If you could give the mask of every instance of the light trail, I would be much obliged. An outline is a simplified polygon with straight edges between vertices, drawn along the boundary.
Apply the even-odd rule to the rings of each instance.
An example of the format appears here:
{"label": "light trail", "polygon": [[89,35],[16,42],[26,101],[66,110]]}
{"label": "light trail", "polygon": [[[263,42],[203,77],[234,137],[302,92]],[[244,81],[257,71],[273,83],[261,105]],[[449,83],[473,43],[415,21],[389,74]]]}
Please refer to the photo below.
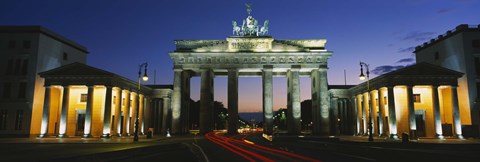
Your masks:
{"label": "light trail", "polygon": [[[285,151],[264,146],[256,144],[245,139],[254,133],[250,133],[242,137],[241,140],[235,139],[239,135],[228,137],[222,136],[212,132],[205,135],[207,139],[232,152],[250,161],[256,161],[255,159],[262,161],[271,162],[280,160],[281,161],[303,161],[316,162],[320,162],[320,161],[312,158]],[[259,154],[261,153],[270,155],[269,157]]]}

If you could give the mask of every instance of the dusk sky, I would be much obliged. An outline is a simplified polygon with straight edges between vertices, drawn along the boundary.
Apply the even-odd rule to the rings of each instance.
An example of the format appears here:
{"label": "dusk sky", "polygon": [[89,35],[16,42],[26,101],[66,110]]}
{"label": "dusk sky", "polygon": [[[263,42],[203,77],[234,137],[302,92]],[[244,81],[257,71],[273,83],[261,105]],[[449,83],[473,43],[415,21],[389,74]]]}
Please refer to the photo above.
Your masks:
{"label": "dusk sky", "polygon": [[[213,39],[223,40],[232,35],[232,20],[239,22],[247,16],[244,3],[252,3],[252,16],[262,22],[266,19],[270,20],[269,33],[274,39],[327,39],[326,49],[334,52],[329,62],[328,80],[330,85],[344,84],[344,70],[346,70],[347,84],[355,85],[361,82],[358,80],[360,60],[370,64],[370,70],[379,73],[398,68],[414,63],[413,48],[461,24],[480,25],[480,0],[302,0],[140,0],[136,1],[130,0],[1,0],[0,5],[0,25],[41,25],[74,41],[88,48],[89,53],[87,64],[102,69],[136,80],[138,65],[146,61],[148,62],[150,79],[147,84],[154,84],[153,71],[157,71],[156,84],[173,84],[173,64],[167,53],[175,49],[174,40],[186,39],[190,40]],[[240,77],[239,82],[239,111],[261,111],[262,103],[261,77]],[[274,82],[274,109],[286,107],[286,77],[275,77]],[[215,99],[227,105],[227,80],[224,76],[215,78]],[[310,77],[301,78],[301,100],[310,99]],[[191,85],[192,99],[199,100],[200,77],[193,77]]]}

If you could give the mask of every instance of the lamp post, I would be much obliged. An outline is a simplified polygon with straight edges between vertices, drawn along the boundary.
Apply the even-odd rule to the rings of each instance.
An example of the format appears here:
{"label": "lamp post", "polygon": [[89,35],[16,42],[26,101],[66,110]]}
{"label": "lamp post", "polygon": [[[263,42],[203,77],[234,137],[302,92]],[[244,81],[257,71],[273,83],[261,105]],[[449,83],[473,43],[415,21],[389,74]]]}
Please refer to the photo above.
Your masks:
{"label": "lamp post", "polygon": [[[366,68],[367,87],[367,92],[369,96],[368,98],[371,100],[370,98],[371,96],[370,97],[369,75],[369,65],[363,62],[360,62],[361,72],[359,76],[360,81],[365,79],[365,75],[363,73],[363,66],[367,67]],[[372,114],[372,110],[371,101],[368,101],[369,114],[368,131],[369,134],[368,141],[373,142],[373,135]]]}
{"label": "lamp post", "polygon": [[[136,115],[134,131],[134,137],[133,141],[136,142],[138,142],[139,138],[138,136],[139,122],[139,109],[140,103],[139,105],[140,97],[140,87],[141,79],[143,79],[143,81],[147,81],[148,80],[147,69],[148,63],[146,62],[140,65],[139,64],[138,79],[137,92],[137,96],[136,111]],[[144,69],[144,74],[142,78],[141,72],[143,67]]]}

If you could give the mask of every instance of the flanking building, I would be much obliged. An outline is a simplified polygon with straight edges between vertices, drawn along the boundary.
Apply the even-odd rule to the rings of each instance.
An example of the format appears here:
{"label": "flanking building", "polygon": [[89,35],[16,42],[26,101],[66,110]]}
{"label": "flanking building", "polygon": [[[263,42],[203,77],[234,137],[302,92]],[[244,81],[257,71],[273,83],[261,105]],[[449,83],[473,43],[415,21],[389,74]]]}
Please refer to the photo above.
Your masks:
{"label": "flanking building", "polygon": [[0,29],[0,109],[0,136],[25,136],[38,133],[38,128],[37,124],[40,120],[32,115],[43,108],[44,88],[44,80],[37,73],[45,71],[75,62],[85,63],[88,52],[85,47],[66,38],[43,27],[37,26],[1,26]]}

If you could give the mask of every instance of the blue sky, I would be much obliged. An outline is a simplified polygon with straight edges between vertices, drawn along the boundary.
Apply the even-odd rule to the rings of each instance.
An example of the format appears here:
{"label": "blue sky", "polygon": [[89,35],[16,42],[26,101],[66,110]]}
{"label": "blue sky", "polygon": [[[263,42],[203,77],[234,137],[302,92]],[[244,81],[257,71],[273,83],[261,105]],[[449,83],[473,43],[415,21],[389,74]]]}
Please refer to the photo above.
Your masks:
{"label": "blue sky", "polygon": [[[0,25],[42,25],[87,47],[90,53],[86,64],[110,71],[135,80],[138,64],[149,61],[149,74],[153,77],[153,70],[157,72],[156,84],[171,84],[173,80],[172,62],[167,54],[175,49],[173,40],[184,39],[224,39],[231,35],[231,20],[240,21],[246,17],[244,3],[253,2],[252,15],[262,23],[266,19],[270,20],[269,33],[274,39],[328,39],[326,48],[335,53],[329,61],[328,84],[344,84],[344,69],[347,74],[347,84],[358,84],[359,61],[370,63],[370,70],[379,73],[414,63],[412,48],[453,28],[460,24],[480,24],[479,0],[249,0],[142,0],[138,1],[128,0],[103,1],[93,0],[1,0],[0,5]],[[261,80],[258,76],[249,78],[240,78],[240,111],[261,111]],[[286,78],[279,77],[274,79],[275,109],[286,106]],[[221,101],[226,105],[227,82],[225,77],[216,77],[215,82],[215,99]],[[310,78],[301,78],[302,99],[310,99]],[[199,78],[192,78],[192,98],[196,100],[199,96]],[[153,78],[148,83],[153,85]]]}

